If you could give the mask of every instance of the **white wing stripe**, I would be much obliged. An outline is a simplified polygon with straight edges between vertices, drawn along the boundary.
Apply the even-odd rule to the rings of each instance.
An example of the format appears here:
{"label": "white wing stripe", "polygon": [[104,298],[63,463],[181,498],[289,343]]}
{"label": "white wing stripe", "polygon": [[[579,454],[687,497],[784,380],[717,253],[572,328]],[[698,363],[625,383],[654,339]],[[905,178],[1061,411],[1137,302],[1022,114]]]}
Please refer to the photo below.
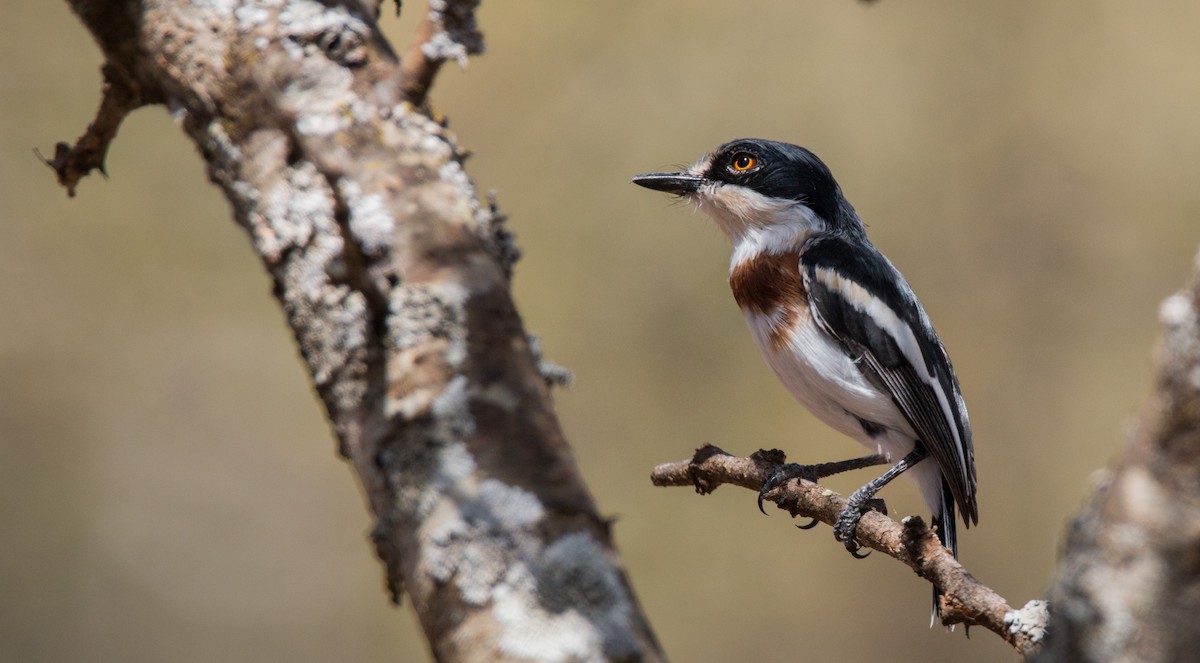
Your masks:
{"label": "white wing stripe", "polygon": [[833,269],[818,266],[815,271],[818,280],[849,303],[854,309],[870,317],[878,327],[891,336],[921,379],[933,389],[955,443],[958,459],[964,478],[969,476],[964,449],[952,407],[939,380],[931,374],[912,329],[899,318],[897,314],[880,299],[875,297],[859,284],[849,279],[844,278]]}

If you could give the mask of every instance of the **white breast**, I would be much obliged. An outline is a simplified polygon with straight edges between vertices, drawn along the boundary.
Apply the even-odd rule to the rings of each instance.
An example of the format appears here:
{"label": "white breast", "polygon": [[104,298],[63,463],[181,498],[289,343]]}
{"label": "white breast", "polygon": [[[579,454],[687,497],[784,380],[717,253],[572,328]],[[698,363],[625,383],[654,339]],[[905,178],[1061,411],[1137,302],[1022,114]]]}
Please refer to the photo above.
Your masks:
{"label": "white breast", "polygon": [[840,345],[820,330],[808,315],[795,320],[785,336],[786,343],[772,343],[772,333],[778,323],[778,317],[747,312],[745,316],[752,335],[766,362],[793,396],[821,421],[873,449],[880,442],[866,435],[859,418],[905,434],[908,439],[915,437],[909,425],[888,395],[870,383]]}

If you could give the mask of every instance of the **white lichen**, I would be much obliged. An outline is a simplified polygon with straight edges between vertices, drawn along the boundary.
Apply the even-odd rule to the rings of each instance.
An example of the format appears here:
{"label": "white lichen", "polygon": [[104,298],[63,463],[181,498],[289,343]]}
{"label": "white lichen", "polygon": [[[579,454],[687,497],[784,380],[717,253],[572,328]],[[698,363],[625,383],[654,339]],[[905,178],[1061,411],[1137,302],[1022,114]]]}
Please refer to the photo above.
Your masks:
{"label": "white lichen", "polygon": [[467,358],[465,305],[470,293],[462,284],[451,281],[429,283],[402,283],[393,289],[389,306],[387,344],[398,350],[409,349],[433,340],[443,340],[447,343],[445,358],[452,368],[458,366]]}
{"label": "white lichen", "polygon": [[483,53],[483,38],[478,28],[474,12],[479,3],[479,0],[429,0],[429,15],[433,23],[441,28],[422,45],[422,53],[430,59],[444,61],[454,60],[462,67],[467,66],[467,56]]}
{"label": "white lichen", "polygon": [[528,564],[515,564],[506,577],[507,583],[494,591],[492,614],[501,628],[498,642],[502,653],[510,657],[542,662],[595,661],[635,659],[640,650],[628,593],[608,559],[604,547],[587,533],[578,532],[563,536],[549,545]]}
{"label": "white lichen", "polygon": [[476,484],[468,479],[441,486],[443,499],[429,517],[429,544],[423,548],[422,567],[431,577],[442,583],[453,583],[463,601],[470,605],[484,605],[493,598],[493,589],[503,583],[513,564],[531,552],[531,542],[536,540],[536,527],[545,515],[545,511],[537,497],[525,490],[491,479]]}
{"label": "white lichen", "polygon": [[470,292],[463,286],[450,280],[427,283],[402,282],[391,289],[385,343],[387,349],[386,376],[389,385],[403,385],[403,388],[389,390],[383,409],[389,417],[400,416],[411,420],[429,415],[435,407],[444,407],[449,403],[462,404],[461,414],[455,417],[441,416],[436,421],[453,440],[473,432],[466,391],[469,383],[452,379],[447,385],[445,375],[455,375],[467,357],[467,322],[466,303]]}
{"label": "white lichen", "polygon": [[271,4],[264,2],[258,3],[249,3],[241,5],[234,10],[234,16],[237,23],[238,30],[242,32],[250,32],[267,23],[270,18],[272,13],[269,8]]}
{"label": "white lichen", "polygon": [[286,36],[298,40],[312,39],[325,33],[350,31],[367,33],[367,26],[344,7],[340,5],[329,6],[312,0],[306,1],[293,0],[288,2],[279,15],[279,24],[285,31]]}
{"label": "white lichen", "polygon": [[1175,327],[1183,326],[1195,315],[1188,297],[1181,293],[1177,293],[1170,296],[1163,301],[1159,309],[1159,318],[1164,325]]}
{"label": "white lichen", "polygon": [[1004,621],[1012,635],[1022,634],[1026,635],[1032,643],[1039,643],[1045,638],[1048,619],[1048,602],[1043,600],[1034,600],[1027,603],[1023,608],[1005,613]]}
{"label": "white lichen", "polygon": [[[314,105],[308,106],[309,112],[305,112],[296,118],[295,127],[299,134],[310,137],[325,137],[344,130],[351,126],[350,117],[340,111],[340,105],[322,105],[318,100]],[[298,109],[303,105],[298,103],[293,105]]]}
{"label": "white lichen", "polygon": [[547,512],[537,495],[492,478],[476,483],[468,475],[453,484],[443,483],[446,473],[438,471],[435,482],[441,486],[443,498],[428,515],[425,535],[430,543],[422,548],[421,568],[436,582],[453,585],[464,603],[475,606],[491,605],[490,611],[499,628],[498,645],[504,656],[539,662],[597,661],[637,658],[640,648],[630,596],[616,570],[612,567],[605,547],[586,532],[569,533],[544,546],[540,529]]}
{"label": "white lichen", "polygon": [[[286,169],[284,178],[276,182],[266,191],[263,204],[253,215],[250,230],[258,252],[272,262],[279,261],[283,253],[293,248],[307,245],[319,230],[333,229],[333,201],[327,188],[325,180],[310,162],[301,162],[294,168]],[[330,245],[329,249],[341,249],[339,240],[336,247]]]}
{"label": "white lichen", "polygon": [[431,36],[429,40],[421,45],[422,53],[432,60],[448,61],[453,60],[460,66],[465,68],[468,63],[469,52],[465,45],[453,39],[448,32],[438,32]]}
{"label": "white lichen", "polygon": [[340,178],[338,182],[339,192],[348,210],[349,216],[349,229],[359,242],[363,251],[368,255],[378,255],[390,247],[395,230],[395,222],[383,197],[376,193],[364,193],[358,182],[347,178]]}
{"label": "white lichen", "polygon": [[238,0],[193,0],[189,3],[193,9],[201,10],[221,16],[226,16],[233,12],[238,5]]}

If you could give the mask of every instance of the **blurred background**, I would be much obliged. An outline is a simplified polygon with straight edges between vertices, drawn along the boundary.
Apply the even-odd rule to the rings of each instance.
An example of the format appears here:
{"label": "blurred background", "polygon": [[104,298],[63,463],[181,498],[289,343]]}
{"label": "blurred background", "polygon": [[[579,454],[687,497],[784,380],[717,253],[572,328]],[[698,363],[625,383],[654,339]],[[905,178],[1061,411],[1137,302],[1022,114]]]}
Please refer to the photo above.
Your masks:
{"label": "blurred background", "polygon": [[[484,3],[480,16],[489,51],[466,69],[443,69],[432,98],[473,157],[468,165],[482,192],[495,189],[525,252],[514,282],[521,311],[550,358],[575,370],[575,386],[555,393],[563,424],[603,512],[618,517],[614,532],[642,603],[673,660],[1012,661],[1016,656],[995,636],[928,629],[929,586],[889,559],[851,560],[827,528],[798,532],[782,512],[759,515],[750,491],[726,488],[708,497],[650,486],[649,469],[710,441],[740,455],[775,446],[806,462],[847,458],[861,449],[817,423],[789,398],[757,355],[726,285],[728,247],[707,218],[628,183],[630,175],[688,162],[730,137],[757,136],[805,144],[827,160],[881,247],[912,281],[951,353],[973,418],[979,471],[981,524],[960,535],[966,567],[1017,606],[1042,595],[1052,578],[1065,524],[1115,454],[1148,393],[1158,303],[1187,281],[1200,238],[1200,3],[882,1],[767,1],[734,3],[513,0]],[[371,523],[351,473],[341,459],[264,273],[195,152],[161,107],[142,109],[127,120],[107,160],[111,179],[88,178],[71,200],[32,152],[79,136],[98,104],[100,53],[62,1],[6,0],[0,7],[10,37],[0,42],[0,503],[0,661],[384,661],[429,659],[409,606],[391,607],[366,533]],[[884,491],[897,516],[924,510],[908,481]],[[403,18],[382,20],[393,42],[402,46],[424,5],[412,0]],[[828,481],[845,492],[870,478],[863,473]]]}

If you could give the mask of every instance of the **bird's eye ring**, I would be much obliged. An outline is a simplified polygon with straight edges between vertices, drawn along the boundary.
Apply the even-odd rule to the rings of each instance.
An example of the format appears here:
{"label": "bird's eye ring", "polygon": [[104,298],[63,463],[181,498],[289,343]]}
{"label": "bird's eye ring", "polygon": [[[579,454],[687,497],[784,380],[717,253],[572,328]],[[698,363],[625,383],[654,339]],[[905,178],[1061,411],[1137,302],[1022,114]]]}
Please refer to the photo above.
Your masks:
{"label": "bird's eye ring", "polygon": [[757,159],[752,155],[745,153],[739,153],[733,157],[730,163],[731,168],[736,172],[746,172],[753,168],[757,163]]}

